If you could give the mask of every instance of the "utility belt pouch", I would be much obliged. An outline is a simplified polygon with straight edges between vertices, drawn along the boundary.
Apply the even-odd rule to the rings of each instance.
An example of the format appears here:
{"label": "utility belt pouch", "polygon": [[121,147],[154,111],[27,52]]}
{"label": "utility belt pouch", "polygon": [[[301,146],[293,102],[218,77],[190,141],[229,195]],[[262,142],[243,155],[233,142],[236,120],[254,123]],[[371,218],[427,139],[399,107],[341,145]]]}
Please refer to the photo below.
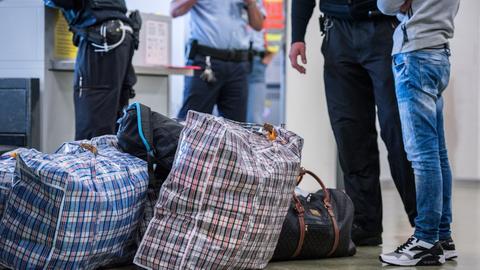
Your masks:
{"label": "utility belt pouch", "polygon": [[324,36],[326,32],[325,25],[326,17],[322,15],[319,18],[319,23],[320,29],[322,36]]}
{"label": "utility belt pouch", "polygon": [[198,40],[192,40],[187,46],[186,51],[186,55],[188,60],[194,60],[195,57],[198,52]]}
{"label": "utility belt pouch", "polygon": [[142,20],[140,12],[137,10],[134,11],[129,14],[129,18],[131,22],[131,26],[133,30],[133,33],[135,50],[137,50],[139,46],[140,42],[140,32],[142,25]]}

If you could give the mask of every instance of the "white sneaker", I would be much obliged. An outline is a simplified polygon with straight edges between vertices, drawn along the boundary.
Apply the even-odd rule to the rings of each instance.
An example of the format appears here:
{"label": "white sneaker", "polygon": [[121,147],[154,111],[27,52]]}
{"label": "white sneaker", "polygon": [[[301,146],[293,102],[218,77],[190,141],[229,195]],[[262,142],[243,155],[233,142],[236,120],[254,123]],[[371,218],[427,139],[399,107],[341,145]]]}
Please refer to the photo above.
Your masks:
{"label": "white sneaker", "polygon": [[413,236],[407,240],[407,242],[400,246],[393,252],[380,255],[379,259],[384,263],[397,266],[417,266],[440,265],[445,263],[445,256],[440,242],[438,242],[433,245],[426,242],[418,239]]}
{"label": "white sneaker", "polygon": [[455,245],[451,237],[449,239],[441,241],[440,241],[445,254],[446,261],[447,260],[452,260],[458,257],[458,254],[456,250]]}

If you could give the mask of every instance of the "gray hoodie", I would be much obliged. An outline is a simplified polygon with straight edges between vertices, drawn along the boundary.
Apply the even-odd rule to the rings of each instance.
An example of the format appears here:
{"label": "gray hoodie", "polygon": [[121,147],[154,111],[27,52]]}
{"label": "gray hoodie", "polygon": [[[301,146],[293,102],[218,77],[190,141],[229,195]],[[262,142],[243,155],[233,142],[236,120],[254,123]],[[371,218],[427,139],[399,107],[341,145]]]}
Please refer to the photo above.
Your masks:
{"label": "gray hoodie", "polygon": [[380,11],[387,15],[396,15],[401,22],[395,31],[394,36],[394,43],[392,55],[428,48],[435,48],[447,43],[453,36],[454,32],[454,18],[458,12],[460,0],[413,0],[410,10],[404,14],[400,12],[400,8],[405,2],[405,0],[377,0],[378,7]]}

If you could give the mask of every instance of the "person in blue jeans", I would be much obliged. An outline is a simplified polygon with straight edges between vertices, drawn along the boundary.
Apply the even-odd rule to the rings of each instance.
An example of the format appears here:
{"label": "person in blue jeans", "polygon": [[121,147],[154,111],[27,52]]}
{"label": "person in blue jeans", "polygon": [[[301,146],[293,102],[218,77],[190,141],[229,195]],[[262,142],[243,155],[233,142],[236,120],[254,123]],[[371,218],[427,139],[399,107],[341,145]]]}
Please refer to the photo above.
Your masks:
{"label": "person in blue jeans", "polygon": [[454,28],[454,20],[459,7],[459,0],[440,1],[436,0],[378,0],[378,7],[383,13],[397,16],[401,22],[394,33],[393,68],[395,79],[397,100],[400,113],[405,149],[414,169],[417,194],[417,209],[418,215],[415,221],[415,231],[413,236],[391,253],[380,254],[380,260],[386,264],[404,266],[431,265],[441,265],[448,259],[457,258],[457,253],[451,235],[452,211],[452,175],[449,163],[445,138],[443,113],[444,101],[442,94],[449,82],[450,70],[448,39],[453,38]]}
{"label": "person in blue jeans", "polygon": [[251,65],[251,71],[248,77],[248,91],[247,114],[247,122],[263,124],[265,121],[264,117],[265,105],[265,101],[267,89],[266,82],[266,72],[268,65],[272,60],[274,54],[267,51],[264,36],[264,31],[256,31],[251,28],[249,30],[252,46],[253,57]]}

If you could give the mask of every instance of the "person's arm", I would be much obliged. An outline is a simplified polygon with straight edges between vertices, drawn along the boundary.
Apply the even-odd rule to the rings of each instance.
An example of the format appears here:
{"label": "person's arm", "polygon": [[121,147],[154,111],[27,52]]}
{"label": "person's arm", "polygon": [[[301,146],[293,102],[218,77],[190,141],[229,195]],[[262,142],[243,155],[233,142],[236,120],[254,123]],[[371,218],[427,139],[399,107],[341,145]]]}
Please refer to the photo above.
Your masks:
{"label": "person's arm", "polygon": [[302,74],[306,73],[306,68],[298,63],[298,56],[300,56],[303,64],[307,64],[306,51],[305,41],[304,41],[306,30],[316,4],[315,0],[292,0],[292,43],[289,55],[289,57],[292,67]]}
{"label": "person's arm", "polygon": [[405,13],[409,10],[411,6],[412,0],[377,0],[377,5],[380,11],[384,14],[393,16],[398,14],[399,13]]}
{"label": "person's arm", "polygon": [[249,24],[254,30],[259,31],[263,29],[264,16],[258,7],[257,4],[256,0],[244,0],[245,4],[247,8],[249,23]]}
{"label": "person's arm", "polygon": [[172,0],[170,8],[170,13],[173,18],[174,18],[185,15],[185,14],[189,12],[192,7],[196,4],[197,0]]}

